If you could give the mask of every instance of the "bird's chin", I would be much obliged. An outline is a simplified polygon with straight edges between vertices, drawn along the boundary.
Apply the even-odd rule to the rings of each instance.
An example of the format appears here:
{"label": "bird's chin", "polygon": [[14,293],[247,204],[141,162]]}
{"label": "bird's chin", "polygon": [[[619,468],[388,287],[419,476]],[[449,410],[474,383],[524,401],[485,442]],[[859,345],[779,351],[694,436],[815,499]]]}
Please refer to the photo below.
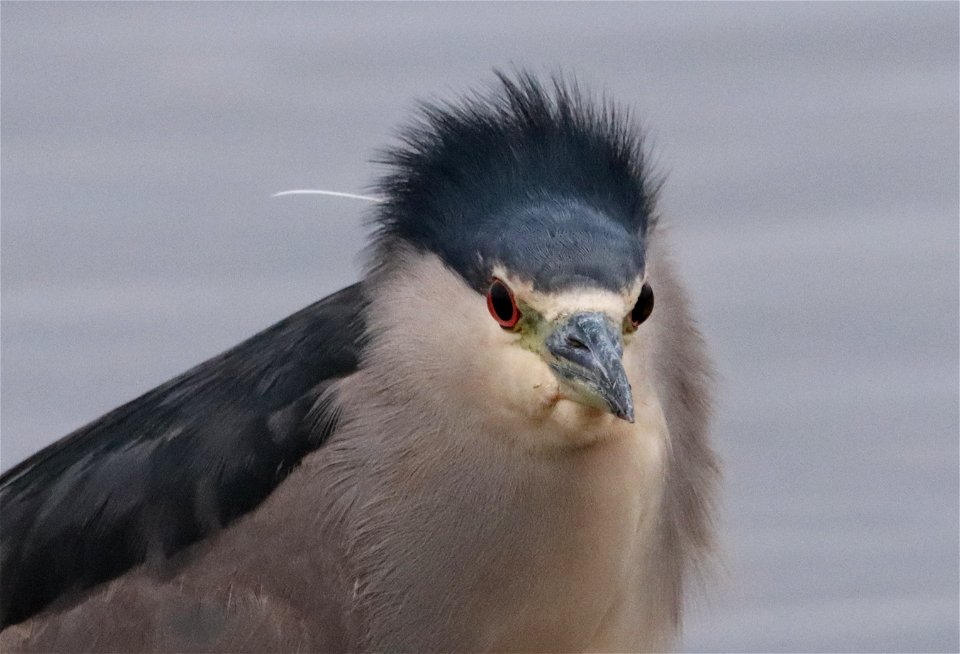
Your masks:
{"label": "bird's chin", "polygon": [[[557,374],[556,370],[532,353],[509,348],[499,368],[511,371],[487,386],[490,390],[484,397],[496,396],[499,400],[494,404],[499,408],[495,430],[512,436],[523,449],[535,453],[554,453],[582,448],[629,432],[633,425],[613,414],[608,406],[602,400],[593,397],[583,385]],[[491,416],[484,407],[480,412]],[[517,424],[525,426],[517,430]]]}
{"label": "bird's chin", "polygon": [[584,403],[578,399],[566,397],[562,388],[544,425],[541,441],[545,449],[568,450],[583,448],[602,442],[608,439],[626,436],[631,431],[632,425],[610,413],[608,409]]}
{"label": "bird's chin", "polygon": [[605,416],[616,418],[609,404],[594,385],[590,384],[588,380],[575,377],[565,379],[558,376],[559,380],[558,391],[558,399],[565,400],[581,407],[586,414],[599,418]]}

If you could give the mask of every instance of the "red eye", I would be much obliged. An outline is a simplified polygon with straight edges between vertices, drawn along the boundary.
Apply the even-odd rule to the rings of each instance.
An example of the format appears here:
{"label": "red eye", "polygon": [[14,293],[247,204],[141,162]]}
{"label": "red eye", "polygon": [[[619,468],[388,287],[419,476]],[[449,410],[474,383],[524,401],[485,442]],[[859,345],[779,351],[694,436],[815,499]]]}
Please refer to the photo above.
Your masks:
{"label": "red eye", "polygon": [[521,317],[513,294],[507,286],[501,280],[494,278],[487,292],[487,304],[489,312],[502,328],[509,329],[515,327]]}
{"label": "red eye", "polygon": [[652,288],[649,284],[645,283],[642,288],[641,292],[635,305],[631,311],[629,317],[633,327],[636,328],[646,320],[651,315],[654,305],[654,296]]}

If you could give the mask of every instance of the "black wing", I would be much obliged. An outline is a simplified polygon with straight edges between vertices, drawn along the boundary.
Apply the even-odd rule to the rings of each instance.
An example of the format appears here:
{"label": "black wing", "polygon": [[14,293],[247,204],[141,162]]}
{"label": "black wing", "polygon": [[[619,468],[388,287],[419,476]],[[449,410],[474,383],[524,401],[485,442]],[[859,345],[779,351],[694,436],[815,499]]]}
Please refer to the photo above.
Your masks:
{"label": "black wing", "polygon": [[321,445],[335,427],[338,413],[326,391],[331,383],[357,369],[362,331],[362,290],[357,283],[306,308],[218,356],[173,379],[58,441],[0,476],[0,628],[24,620],[61,595],[113,578],[150,557],[171,555],[252,509],[268,496],[305,454]]}

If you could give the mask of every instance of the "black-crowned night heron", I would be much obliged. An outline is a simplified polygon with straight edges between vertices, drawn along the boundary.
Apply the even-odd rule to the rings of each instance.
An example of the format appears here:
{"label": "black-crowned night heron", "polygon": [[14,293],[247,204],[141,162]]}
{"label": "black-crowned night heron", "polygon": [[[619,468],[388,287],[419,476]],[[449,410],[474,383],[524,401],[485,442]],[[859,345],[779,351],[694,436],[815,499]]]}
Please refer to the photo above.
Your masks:
{"label": "black-crowned night heron", "polygon": [[705,435],[711,385],[702,346],[655,226],[655,187],[645,169],[638,132],[608,105],[596,106],[562,81],[546,87],[519,73],[486,98],[424,107],[421,119],[386,157],[391,169],[382,183],[366,277],[78,430],[2,475],[2,649],[13,650],[393,651],[660,650],[670,646],[678,630],[684,574],[706,553],[710,539],[709,509],[717,468]]}

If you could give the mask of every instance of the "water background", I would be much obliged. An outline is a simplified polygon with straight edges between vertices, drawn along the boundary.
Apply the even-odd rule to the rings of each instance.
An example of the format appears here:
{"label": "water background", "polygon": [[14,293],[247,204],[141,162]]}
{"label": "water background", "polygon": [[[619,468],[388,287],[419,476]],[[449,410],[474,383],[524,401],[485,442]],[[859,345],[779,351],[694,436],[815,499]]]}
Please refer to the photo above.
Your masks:
{"label": "water background", "polygon": [[4,470],[51,441],[357,277],[364,205],[346,200],[269,197],[275,191],[306,186],[361,192],[379,171],[368,161],[410,114],[414,98],[453,97],[490,80],[493,66],[572,71],[585,84],[629,105],[647,126],[661,169],[669,173],[662,204],[681,271],[687,280],[722,378],[714,432],[726,473],[722,521],[725,567],[691,606],[684,647],[693,650],[784,651],[959,651],[958,616],[958,9],[957,3],[739,4],[5,4],[0,7],[2,136],[2,465]]}

